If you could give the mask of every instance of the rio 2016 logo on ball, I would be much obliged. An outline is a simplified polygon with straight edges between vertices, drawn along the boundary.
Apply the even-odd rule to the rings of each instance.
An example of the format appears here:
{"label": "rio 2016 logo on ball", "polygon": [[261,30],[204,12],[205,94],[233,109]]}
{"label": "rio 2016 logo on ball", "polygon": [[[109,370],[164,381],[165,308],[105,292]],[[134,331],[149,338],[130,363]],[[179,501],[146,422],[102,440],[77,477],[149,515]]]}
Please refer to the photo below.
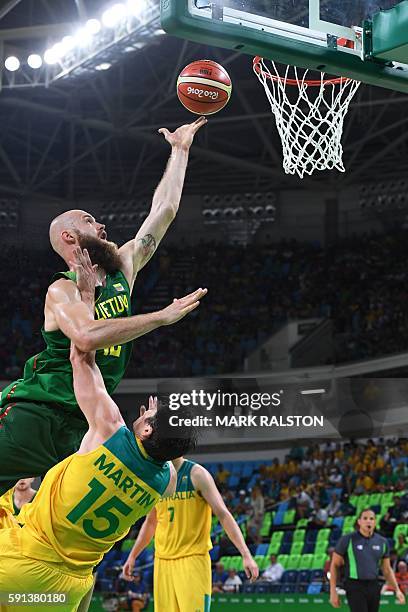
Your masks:
{"label": "rio 2016 logo on ball", "polygon": [[200,115],[211,115],[221,110],[228,102],[231,96],[232,86],[231,80],[226,70],[219,64],[210,60],[198,60],[187,65],[180,74],[177,83],[177,91],[178,97],[183,106],[193,113]]}

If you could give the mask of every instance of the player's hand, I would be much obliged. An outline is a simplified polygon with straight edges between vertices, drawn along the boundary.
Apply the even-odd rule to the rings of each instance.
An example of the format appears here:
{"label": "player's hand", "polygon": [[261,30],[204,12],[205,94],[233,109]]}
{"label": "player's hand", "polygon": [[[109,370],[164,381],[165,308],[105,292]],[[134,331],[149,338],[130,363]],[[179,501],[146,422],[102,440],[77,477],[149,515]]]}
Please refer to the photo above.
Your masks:
{"label": "player's hand", "polygon": [[396,596],[399,603],[403,605],[406,601],[404,593],[399,589],[396,592]]}
{"label": "player's hand", "polygon": [[135,563],[135,559],[130,555],[129,555],[123,567],[122,571],[122,575],[125,580],[129,581],[133,581],[133,571]]}
{"label": "player's hand", "polygon": [[330,594],[330,603],[334,608],[338,608],[341,606],[341,602],[337,592]]}
{"label": "player's hand", "polygon": [[70,355],[70,360],[73,366],[78,366],[81,364],[86,363],[93,366],[95,362],[96,351],[92,351],[87,353],[81,351],[75,346],[73,342],[71,342]]}
{"label": "player's hand", "polygon": [[259,570],[258,566],[250,554],[243,556],[243,567],[245,571],[246,577],[251,581],[249,582],[254,582],[259,576]]}
{"label": "player's hand", "polygon": [[192,144],[195,135],[200,128],[207,123],[207,119],[202,116],[192,123],[184,125],[180,127],[173,132],[171,132],[166,128],[159,129],[159,133],[163,134],[167,142],[174,148],[179,148],[188,151]]}
{"label": "player's hand", "polygon": [[170,325],[176,323],[199,306],[201,300],[207,293],[207,289],[200,288],[194,292],[182,298],[173,300],[173,303],[168,306],[164,309],[160,311],[163,325]]}
{"label": "player's hand", "polygon": [[98,280],[96,272],[98,267],[97,265],[92,265],[88,252],[85,248],[82,252],[80,247],[76,247],[73,252],[73,259],[69,262],[70,270],[76,272],[76,283],[82,297],[84,296],[94,298],[95,288],[97,284]]}

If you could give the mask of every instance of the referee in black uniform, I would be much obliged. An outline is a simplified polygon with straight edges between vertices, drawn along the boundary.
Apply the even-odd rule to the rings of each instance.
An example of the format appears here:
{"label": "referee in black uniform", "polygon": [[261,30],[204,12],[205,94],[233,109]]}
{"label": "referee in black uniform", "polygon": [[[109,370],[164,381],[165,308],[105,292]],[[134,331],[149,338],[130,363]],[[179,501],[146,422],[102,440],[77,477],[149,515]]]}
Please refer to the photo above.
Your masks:
{"label": "referee in black uniform", "polygon": [[336,590],[337,580],[340,568],[344,566],[344,582],[348,602],[351,612],[379,612],[381,584],[378,579],[380,567],[386,580],[395,590],[399,603],[405,603],[405,596],[398,587],[394,573],[390,565],[388,544],[387,539],[375,532],[376,518],[373,510],[367,509],[361,512],[357,520],[357,530],[340,538],[333,554],[330,569],[330,604],[336,608],[340,607],[340,599]]}

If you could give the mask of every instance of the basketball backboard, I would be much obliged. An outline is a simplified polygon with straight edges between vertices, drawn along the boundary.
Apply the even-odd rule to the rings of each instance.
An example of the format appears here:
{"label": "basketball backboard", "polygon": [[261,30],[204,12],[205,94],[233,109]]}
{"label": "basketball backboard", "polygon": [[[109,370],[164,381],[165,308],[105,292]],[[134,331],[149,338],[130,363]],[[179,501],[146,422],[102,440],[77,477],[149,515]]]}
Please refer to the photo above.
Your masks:
{"label": "basketball backboard", "polygon": [[[161,0],[163,28],[171,34],[206,44],[228,48],[253,55],[260,55],[279,62],[322,71],[397,90],[408,92],[408,65],[400,62],[408,46],[408,0]],[[384,48],[384,23],[380,22],[383,16],[388,29],[385,33],[388,53],[377,57],[373,51],[373,40],[378,32],[382,35],[381,43]],[[398,39],[396,50],[393,56],[393,42]],[[397,26],[398,32],[393,35]]]}

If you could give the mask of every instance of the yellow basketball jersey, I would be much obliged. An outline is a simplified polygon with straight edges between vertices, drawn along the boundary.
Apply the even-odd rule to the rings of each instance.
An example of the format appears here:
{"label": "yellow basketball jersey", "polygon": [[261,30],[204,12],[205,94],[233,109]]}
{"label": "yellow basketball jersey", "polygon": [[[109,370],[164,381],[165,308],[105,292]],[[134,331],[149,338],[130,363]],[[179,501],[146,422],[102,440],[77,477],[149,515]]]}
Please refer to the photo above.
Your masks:
{"label": "yellow basketball jersey", "polygon": [[17,510],[14,505],[13,492],[14,494],[14,487],[10,489],[0,497],[0,508],[3,508],[13,515],[17,512],[14,512]]}
{"label": "yellow basketball jersey", "polygon": [[157,520],[157,525],[155,533],[155,555],[162,559],[174,559],[192,555],[207,554],[212,547],[210,536],[212,512],[211,508],[199,492],[195,490],[191,480],[191,470],[195,463],[185,459],[177,473],[177,485],[175,494],[169,497],[161,498],[156,506]]}
{"label": "yellow basketball jersey", "polygon": [[21,509],[17,508],[14,502],[14,487],[7,491],[4,495],[0,496],[0,508],[4,509],[10,514],[16,518],[17,523],[21,525],[25,523],[25,519],[26,513],[29,507],[31,502],[24,503]]}
{"label": "yellow basketball jersey", "polygon": [[168,486],[170,478],[170,467],[168,463],[157,462],[148,457],[141,443],[127,427],[123,426],[105,443],[87,454],[73,454],[50,469],[26,515],[26,523],[22,530],[22,551],[26,556],[45,561],[62,564],[76,574],[85,575],[98,563],[115,542],[123,538],[135,522],[149,512],[155,505]]}

